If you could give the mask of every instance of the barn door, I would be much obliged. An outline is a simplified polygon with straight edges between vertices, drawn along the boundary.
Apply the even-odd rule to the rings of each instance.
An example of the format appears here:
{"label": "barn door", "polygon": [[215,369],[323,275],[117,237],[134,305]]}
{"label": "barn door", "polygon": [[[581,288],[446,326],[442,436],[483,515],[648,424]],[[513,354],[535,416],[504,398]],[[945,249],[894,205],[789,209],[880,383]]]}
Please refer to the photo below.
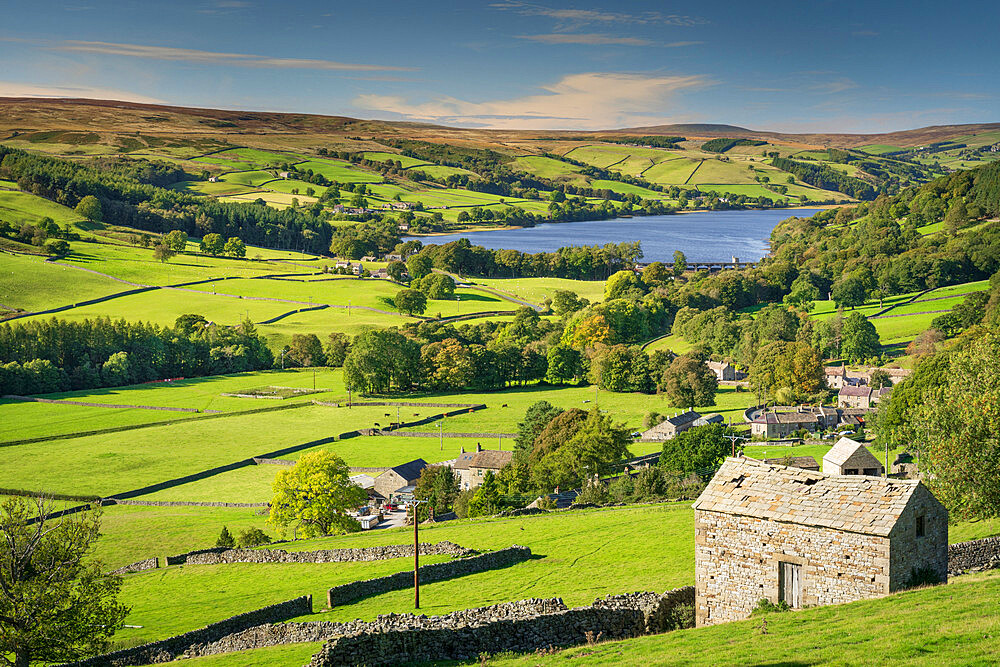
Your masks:
{"label": "barn door", "polygon": [[801,605],[801,566],[793,563],[781,562],[779,565],[779,595],[780,599],[786,602],[791,608],[799,608]]}

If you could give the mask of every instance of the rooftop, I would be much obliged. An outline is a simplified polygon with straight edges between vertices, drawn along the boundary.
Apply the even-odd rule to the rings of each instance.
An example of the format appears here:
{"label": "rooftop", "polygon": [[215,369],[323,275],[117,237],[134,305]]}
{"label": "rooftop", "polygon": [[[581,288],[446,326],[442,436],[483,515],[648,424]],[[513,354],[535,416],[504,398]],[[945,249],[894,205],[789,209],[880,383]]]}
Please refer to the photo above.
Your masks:
{"label": "rooftop", "polygon": [[770,464],[751,458],[728,458],[693,505],[696,510],[717,512],[783,522],[821,527],[879,536],[888,536],[920,482],[853,475],[841,476]]}
{"label": "rooftop", "polygon": [[471,468],[485,468],[498,470],[502,468],[510,462],[512,458],[513,452],[509,451],[491,450],[484,450],[474,453],[468,467]]}
{"label": "rooftop", "polygon": [[416,460],[393,467],[389,470],[396,473],[406,480],[415,480],[419,478],[422,471],[428,465],[421,457]]}
{"label": "rooftop", "polygon": [[871,393],[871,387],[864,385],[860,386],[850,385],[845,385],[839,392],[839,396],[864,397],[868,397]]}
{"label": "rooftop", "polygon": [[877,462],[874,456],[862,443],[855,441],[847,437],[841,437],[827,453],[823,457],[823,461],[836,465],[841,465],[845,462],[860,449],[863,449],[868,456]]}

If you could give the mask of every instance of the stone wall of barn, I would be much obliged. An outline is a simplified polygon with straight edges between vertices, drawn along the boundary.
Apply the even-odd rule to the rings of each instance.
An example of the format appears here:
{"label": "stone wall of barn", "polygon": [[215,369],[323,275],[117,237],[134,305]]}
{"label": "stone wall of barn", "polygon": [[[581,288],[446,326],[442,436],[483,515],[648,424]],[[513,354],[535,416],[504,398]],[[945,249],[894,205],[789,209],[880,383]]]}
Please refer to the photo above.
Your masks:
{"label": "stone wall of barn", "polygon": [[[909,586],[916,576],[916,583],[927,583],[929,580],[920,578],[921,570],[929,570],[939,582],[947,581],[949,567],[948,532],[948,512],[923,485],[918,485],[890,535],[892,542],[890,566],[890,591],[900,590]],[[922,537],[917,536],[917,519],[920,515],[924,517],[924,533]]]}
{"label": "stone wall of barn", "polygon": [[761,598],[777,603],[779,594],[779,562],[790,562],[801,566],[801,601],[803,606],[834,604],[881,596],[889,591],[889,539],[829,529],[705,511],[696,511],[696,624],[701,626],[746,619]]}

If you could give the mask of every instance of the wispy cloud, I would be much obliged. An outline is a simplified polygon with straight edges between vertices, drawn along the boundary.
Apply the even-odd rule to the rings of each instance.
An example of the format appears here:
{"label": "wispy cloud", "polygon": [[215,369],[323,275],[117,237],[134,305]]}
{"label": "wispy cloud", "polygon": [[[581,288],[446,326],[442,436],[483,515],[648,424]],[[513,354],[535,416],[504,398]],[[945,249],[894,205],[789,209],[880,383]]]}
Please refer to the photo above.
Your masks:
{"label": "wispy cloud", "polygon": [[374,64],[348,63],[319,59],[284,58],[250,54],[220,52],[159,46],[93,41],[69,40],[44,44],[43,48],[59,51],[142,58],[166,61],[174,61],[258,68],[303,69],[342,71],[415,71],[417,68]]}
{"label": "wispy cloud", "polygon": [[5,81],[0,81],[0,97],[60,98],[77,98],[113,100],[143,103],[163,103],[163,100],[131,92],[116,89],[90,86],[70,85],[39,85]]}
{"label": "wispy cloud", "polygon": [[599,129],[666,122],[669,118],[665,112],[672,106],[672,98],[680,91],[712,85],[710,80],[700,75],[654,75],[611,73],[582,73],[567,76],[553,84],[541,87],[543,92],[518,98],[476,102],[450,97],[441,97],[429,102],[414,103],[402,97],[370,94],[358,96],[352,103],[359,108],[394,114],[410,120],[480,127],[532,129],[560,128],[573,129]]}
{"label": "wispy cloud", "polygon": [[516,38],[549,44],[612,45],[639,46],[655,46],[673,48],[683,47],[701,44],[701,41],[682,41],[666,43],[659,43],[643,38],[614,36],[601,33],[547,33],[549,34],[520,35]]}
{"label": "wispy cloud", "polygon": [[492,3],[491,7],[504,11],[513,11],[526,16],[544,16],[558,20],[556,30],[572,30],[584,25],[603,24],[637,24],[648,25],[653,24],[687,26],[709,23],[705,18],[676,14],[666,14],[655,11],[631,13],[593,9],[574,9],[556,8],[515,0],[507,0],[502,2]]}
{"label": "wispy cloud", "polygon": [[816,92],[824,94],[836,94],[860,87],[857,83],[850,79],[845,77],[842,77],[832,80],[813,83],[809,88]]}

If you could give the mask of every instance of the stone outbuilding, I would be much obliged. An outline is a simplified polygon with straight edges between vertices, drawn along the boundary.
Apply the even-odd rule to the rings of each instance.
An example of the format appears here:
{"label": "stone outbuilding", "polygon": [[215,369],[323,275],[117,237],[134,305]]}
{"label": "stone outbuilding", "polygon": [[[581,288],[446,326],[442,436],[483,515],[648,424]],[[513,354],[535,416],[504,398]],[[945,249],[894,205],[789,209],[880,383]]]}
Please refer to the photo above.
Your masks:
{"label": "stone outbuilding", "polygon": [[701,418],[700,414],[694,411],[687,411],[667,418],[662,422],[642,433],[641,438],[642,441],[662,442],[674,438],[678,434],[694,426],[696,421]]}
{"label": "stone outbuilding", "polygon": [[731,364],[724,362],[707,361],[705,362],[708,367],[716,376],[718,381],[735,381],[737,378],[737,371]]}
{"label": "stone outbuilding", "polygon": [[843,436],[823,457],[823,473],[846,475],[883,476],[885,471],[883,465],[863,444]]}
{"label": "stone outbuilding", "polygon": [[422,458],[388,469],[375,479],[374,490],[385,498],[391,498],[398,491],[406,487],[415,485],[427,463]]}
{"label": "stone outbuilding", "polygon": [[943,582],[948,578],[948,512],[919,481],[828,474],[774,465],[742,457],[727,459],[695,503],[696,625],[703,626],[745,619],[762,598],[777,604],[782,599],[794,608],[841,603],[882,596],[908,587],[916,573],[930,573]]}

